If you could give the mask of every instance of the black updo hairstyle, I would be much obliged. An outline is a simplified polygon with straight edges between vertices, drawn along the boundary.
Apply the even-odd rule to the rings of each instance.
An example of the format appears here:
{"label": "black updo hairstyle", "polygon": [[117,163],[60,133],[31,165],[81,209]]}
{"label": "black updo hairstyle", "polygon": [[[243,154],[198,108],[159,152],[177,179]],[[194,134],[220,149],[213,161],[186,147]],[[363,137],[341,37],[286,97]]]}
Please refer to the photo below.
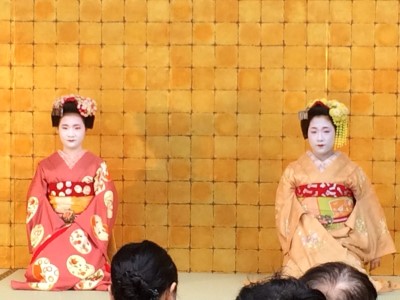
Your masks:
{"label": "black updo hairstyle", "polygon": [[304,283],[293,277],[284,277],[279,273],[272,276],[273,277],[258,282],[252,283],[243,287],[236,298],[236,300],[327,300],[323,293],[318,290],[310,288]]}
{"label": "black updo hairstyle", "polygon": [[111,291],[115,300],[158,300],[165,291],[169,289],[174,282],[178,283],[178,276],[177,269],[172,259],[164,249],[152,241],[145,240],[140,243],[130,243],[121,247],[114,256],[111,263]]}
{"label": "black updo hairstyle", "polygon": [[61,109],[59,108],[55,108],[53,107],[51,115],[52,122],[52,126],[54,127],[58,127],[61,119],[65,114],[70,113],[75,113],[80,115],[86,128],[88,129],[92,129],[94,124],[94,120],[95,116],[94,115],[85,117],[81,115],[77,107],[77,102],[75,101],[65,101]]}
{"label": "black updo hairstyle", "polygon": [[321,102],[317,102],[306,112],[307,116],[306,118],[302,118],[300,122],[301,124],[301,128],[304,139],[308,139],[308,130],[311,120],[316,116],[325,116],[329,117],[330,120],[336,131],[336,127],[331,116],[329,114],[329,107],[328,107]]}

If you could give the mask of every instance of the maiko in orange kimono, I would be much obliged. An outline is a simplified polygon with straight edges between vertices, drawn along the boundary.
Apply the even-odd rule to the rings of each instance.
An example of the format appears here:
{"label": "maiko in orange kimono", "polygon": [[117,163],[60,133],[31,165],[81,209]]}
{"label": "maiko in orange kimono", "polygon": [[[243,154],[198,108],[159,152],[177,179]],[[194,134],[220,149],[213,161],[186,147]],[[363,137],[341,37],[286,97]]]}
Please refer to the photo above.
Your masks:
{"label": "maiko in orange kimono", "polygon": [[[307,152],[296,161],[288,165],[280,181],[276,197],[276,222],[279,239],[283,253],[283,272],[297,277],[313,266],[330,261],[341,261],[349,264],[364,272],[364,264],[372,260],[395,252],[395,247],[386,223],[383,211],[371,184],[362,169],[349,159],[344,153],[336,152],[330,163],[323,169],[319,169],[311,152]],[[319,208],[313,207],[313,203],[318,203]]]}

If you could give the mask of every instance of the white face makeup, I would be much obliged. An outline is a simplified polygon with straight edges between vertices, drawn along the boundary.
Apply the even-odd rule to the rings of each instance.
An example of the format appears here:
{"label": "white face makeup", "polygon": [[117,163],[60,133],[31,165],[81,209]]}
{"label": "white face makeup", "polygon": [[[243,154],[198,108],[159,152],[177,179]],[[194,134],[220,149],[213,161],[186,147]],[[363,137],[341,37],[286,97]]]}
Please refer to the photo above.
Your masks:
{"label": "white face makeup", "polygon": [[331,121],[328,116],[321,115],[313,117],[309,124],[308,133],[308,140],[313,153],[319,160],[323,161],[330,157],[334,152],[335,129]]}
{"label": "white face makeup", "polygon": [[67,152],[76,151],[82,149],[82,143],[85,137],[86,129],[83,121],[80,115],[76,113],[69,113],[64,115],[61,119],[59,124],[58,131],[61,142],[64,146],[63,150]]}

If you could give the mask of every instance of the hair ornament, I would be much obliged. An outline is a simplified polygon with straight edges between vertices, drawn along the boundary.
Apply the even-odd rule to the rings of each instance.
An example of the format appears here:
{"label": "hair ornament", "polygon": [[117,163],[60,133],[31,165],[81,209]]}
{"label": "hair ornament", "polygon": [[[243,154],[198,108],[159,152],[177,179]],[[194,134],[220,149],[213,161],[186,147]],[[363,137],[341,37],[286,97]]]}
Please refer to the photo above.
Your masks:
{"label": "hair ornament", "polygon": [[149,299],[154,300],[160,299],[159,298],[160,294],[156,288],[153,289],[148,286],[148,284],[141,275],[136,272],[135,272],[128,270],[126,271],[125,271],[121,279],[117,280],[119,284],[123,284],[121,283],[125,280],[123,279],[129,279],[129,282],[135,281],[135,279],[139,281],[144,289],[147,290],[147,294],[149,294],[151,298]]}
{"label": "hair ornament", "polygon": [[347,107],[342,103],[334,99],[330,100],[324,98],[316,99],[312,101],[307,105],[305,110],[298,113],[299,119],[302,120],[308,120],[308,110],[317,105],[321,105],[327,107],[329,110],[329,114],[332,119],[335,126],[336,126],[335,143],[335,149],[343,146],[347,143],[348,129],[348,119],[349,111]]}
{"label": "hair ornament", "polygon": [[96,101],[92,99],[87,97],[80,96],[80,95],[71,94],[69,95],[65,95],[58,98],[54,101],[53,106],[53,110],[52,115],[63,117],[63,107],[66,102],[71,102],[76,103],[77,110],[78,110],[80,115],[85,118],[87,117],[94,116],[97,110],[97,106]]}
{"label": "hair ornament", "polygon": [[152,299],[156,300],[159,299],[160,294],[159,293],[157,289],[149,289],[149,291],[150,291],[152,295]]}

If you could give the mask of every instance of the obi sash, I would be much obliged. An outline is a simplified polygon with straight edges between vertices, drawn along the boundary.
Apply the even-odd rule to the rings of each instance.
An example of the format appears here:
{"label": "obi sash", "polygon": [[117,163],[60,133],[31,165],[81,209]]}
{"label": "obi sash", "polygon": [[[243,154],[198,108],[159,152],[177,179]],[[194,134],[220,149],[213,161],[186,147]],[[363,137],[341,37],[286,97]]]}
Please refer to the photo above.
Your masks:
{"label": "obi sash", "polygon": [[343,185],[335,183],[310,183],[312,184],[302,185],[295,188],[295,193],[299,201],[306,210],[314,214],[321,224],[329,229],[335,229],[340,228],[342,223],[346,222],[352,211],[355,203],[352,191],[350,189]]}
{"label": "obi sash", "polygon": [[95,194],[94,190],[94,186],[93,182],[82,182],[63,181],[59,182],[48,183],[48,195],[50,203],[55,211],[59,213],[62,213],[66,211],[72,211],[76,214],[81,213],[87,206]]}

